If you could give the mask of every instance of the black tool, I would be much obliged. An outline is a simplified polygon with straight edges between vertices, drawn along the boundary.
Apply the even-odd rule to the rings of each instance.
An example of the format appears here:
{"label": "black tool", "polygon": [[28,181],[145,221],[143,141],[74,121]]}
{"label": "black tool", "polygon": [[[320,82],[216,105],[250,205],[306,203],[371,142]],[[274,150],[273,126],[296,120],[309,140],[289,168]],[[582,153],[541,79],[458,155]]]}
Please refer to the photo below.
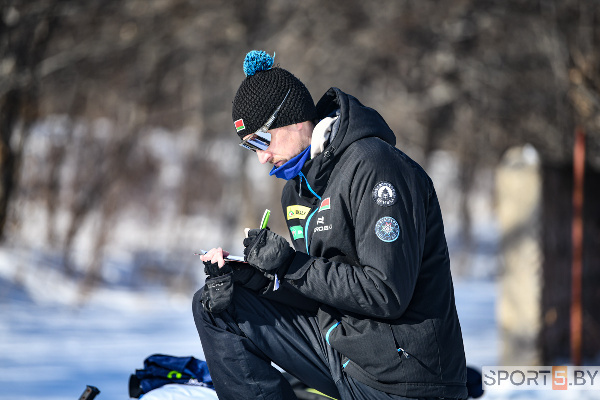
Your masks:
{"label": "black tool", "polygon": [[93,386],[87,385],[86,388],[83,393],[79,399],[80,400],[92,400],[100,393],[99,389]]}

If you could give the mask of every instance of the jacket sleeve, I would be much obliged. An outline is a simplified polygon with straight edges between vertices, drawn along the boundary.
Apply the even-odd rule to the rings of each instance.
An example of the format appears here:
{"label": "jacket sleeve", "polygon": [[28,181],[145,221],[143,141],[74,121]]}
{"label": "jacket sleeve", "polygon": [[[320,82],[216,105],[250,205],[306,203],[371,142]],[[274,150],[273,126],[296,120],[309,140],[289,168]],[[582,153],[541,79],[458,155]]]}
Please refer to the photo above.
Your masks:
{"label": "jacket sleeve", "polygon": [[[374,156],[357,163],[349,174],[349,190],[341,197],[350,211],[351,220],[341,222],[351,225],[354,230],[356,264],[309,256],[298,251],[285,277],[290,284],[307,297],[340,309],[371,317],[395,319],[404,313],[412,297],[419,273],[426,232],[427,209],[433,193],[431,181],[418,165],[408,161],[401,164],[378,162]],[[378,203],[373,197],[373,189],[382,182],[394,188],[393,204]]]}

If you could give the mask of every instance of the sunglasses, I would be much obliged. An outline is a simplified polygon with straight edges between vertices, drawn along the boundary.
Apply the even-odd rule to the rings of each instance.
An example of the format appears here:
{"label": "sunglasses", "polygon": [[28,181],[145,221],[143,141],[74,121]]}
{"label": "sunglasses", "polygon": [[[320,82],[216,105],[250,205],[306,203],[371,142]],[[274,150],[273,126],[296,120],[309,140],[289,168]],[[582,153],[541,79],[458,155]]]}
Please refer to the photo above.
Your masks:
{"label": "sunglasses", "polygon": [[291,89],[289,89],[282,101],[262,127],[241,142],[240,145],[242,147],[255,152],[259,150],[265,151],[269,146],[271,141],[271,135],[268,131],[275,120],[277,115],[287,98],[289,94]]}

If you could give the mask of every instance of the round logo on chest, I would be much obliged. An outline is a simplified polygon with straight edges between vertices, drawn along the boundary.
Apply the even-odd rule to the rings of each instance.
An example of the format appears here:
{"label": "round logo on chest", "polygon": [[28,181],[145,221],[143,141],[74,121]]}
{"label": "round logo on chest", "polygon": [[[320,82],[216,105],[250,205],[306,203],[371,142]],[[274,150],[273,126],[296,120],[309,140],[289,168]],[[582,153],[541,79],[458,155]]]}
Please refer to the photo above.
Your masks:
{"label": "round logo on chest", "polygon": [[392,205],[396,202],[397,198],[396,190],[392,184],[385,181],[381,181],[375,186],[372,191],[372,197],[376,204],[382,207],[387,207]]}

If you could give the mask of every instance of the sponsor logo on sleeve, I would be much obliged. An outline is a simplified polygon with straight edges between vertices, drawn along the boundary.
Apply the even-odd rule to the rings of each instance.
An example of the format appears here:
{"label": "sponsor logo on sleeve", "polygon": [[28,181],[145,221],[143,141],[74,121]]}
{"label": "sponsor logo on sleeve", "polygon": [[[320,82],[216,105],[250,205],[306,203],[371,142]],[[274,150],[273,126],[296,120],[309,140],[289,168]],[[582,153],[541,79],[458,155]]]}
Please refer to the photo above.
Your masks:
{"label": "sponsor logo on sleeve", "polygon": [[236,127],[236,132],[238,132],[245,129],[245,125],[244,124],[243,119],[239,119],[234,122],[235,129]]}
{"label": "sponsor logo on sleeve", "polygon": [[287,216],[287,220],[296,219],[306,219],[307,216],[310,211],[310,208],[305,206],[297,205],[287,206],[286,212]]}
{"label": "sponsor logo on sleeve", "polygon": [[390,182],[383,181],[374,186],[372,193],[372,197],[376,204],[382,207],[387,207],[392,205],[396,202],[397,198],[396,191],[394,187]]}
{"label": "sponsor logo on sleeve", "polygon": [[303,231],[303,227],[299,225],[295,226],[289,227],[292,234],[293,240],[301,239],[304,238]]}
{"label": "sponsor logo on sleeve", "polygon": [[381,218],[376,222],[375,229],[376,236],[381,240],[385,242],[392,242],[398,239],[400,233],[400,229],[399,225],[395,219],[391,217],[386,216]]}
{"label": "sponsor logo on sleeve", "polygon": [[319,212],[330,209],[330,199],[329,197],[323,200],[322,201],[319,210]]}

